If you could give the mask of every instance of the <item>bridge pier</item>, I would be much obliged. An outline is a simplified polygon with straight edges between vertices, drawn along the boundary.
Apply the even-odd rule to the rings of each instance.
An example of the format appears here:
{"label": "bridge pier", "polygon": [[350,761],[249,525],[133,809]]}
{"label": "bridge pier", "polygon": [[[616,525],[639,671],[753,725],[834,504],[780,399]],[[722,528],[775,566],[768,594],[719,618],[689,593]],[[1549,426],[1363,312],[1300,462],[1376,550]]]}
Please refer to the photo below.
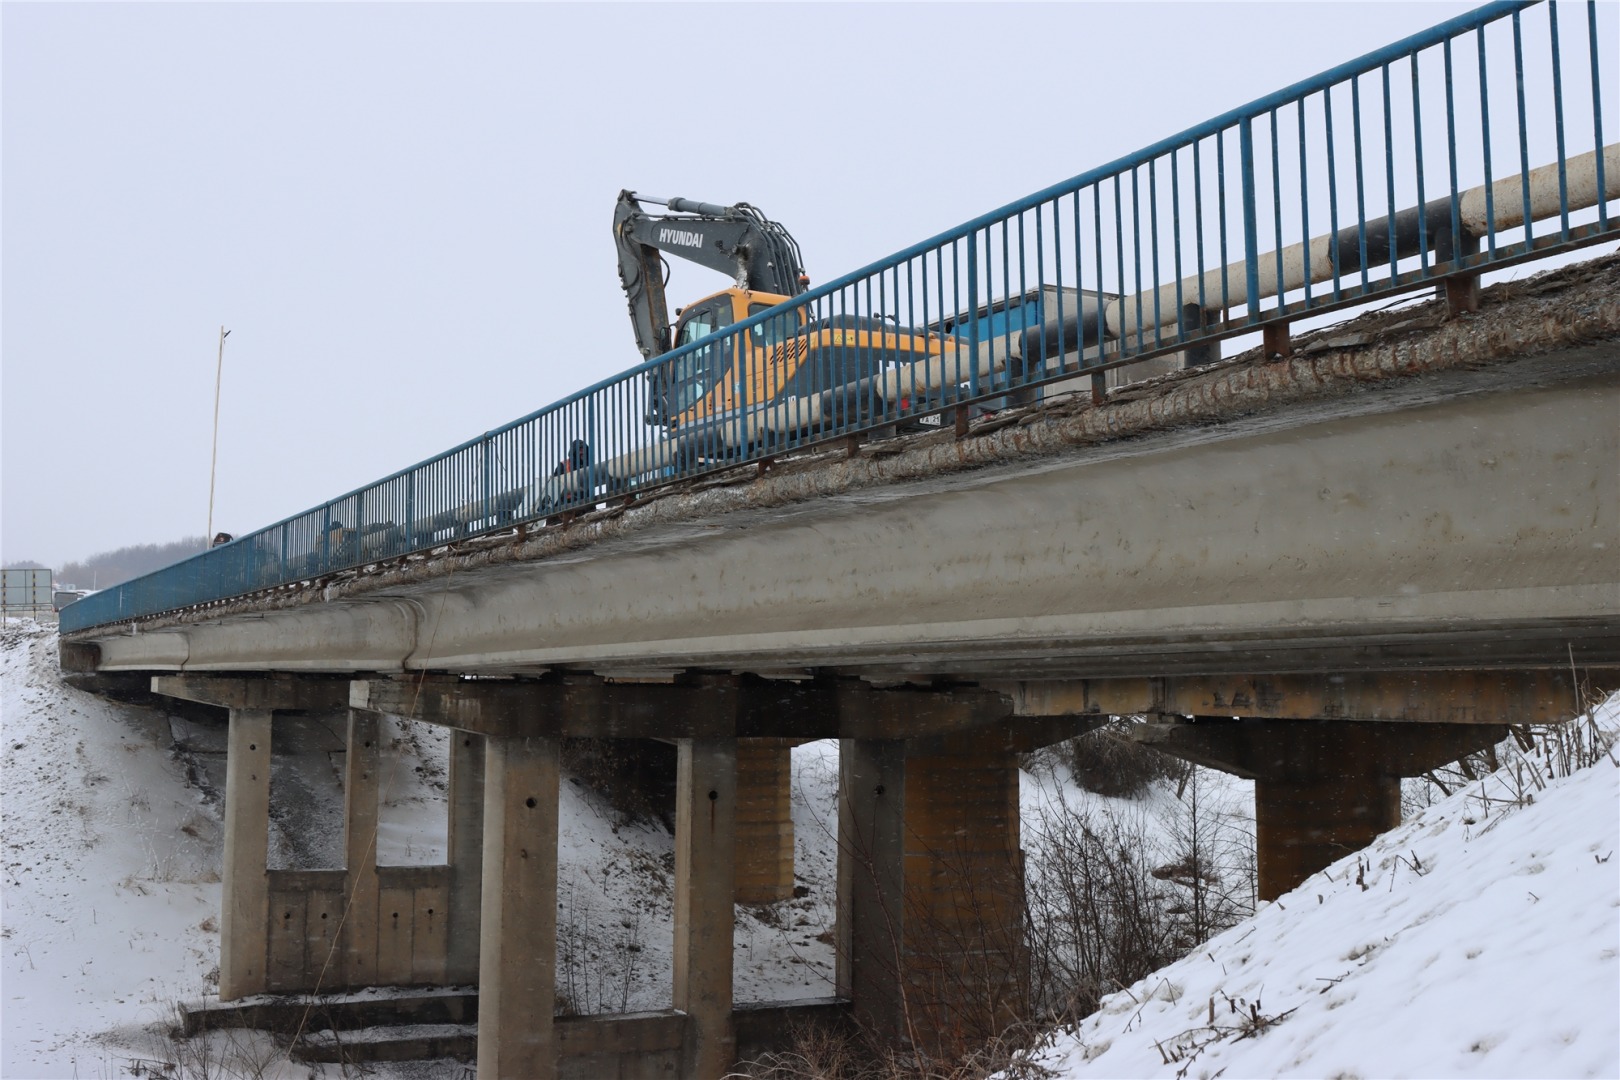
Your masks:
{"label": "bridge pier", "polygon": [[1366,847],[1372,839],[1400,823],[1400,778],[1419,775],[1505,738],[1507,728],[1503,724],[1338,720],[1243,719],[1174,716],[1149,724],[1141,740],[1181,759],[1255,780],[1259,899],[1274,900],[1343,856]]}
{"label": "bridge pier", "polygon": [[269,936],[268,843],[271,751],[273,711],[261,708],[231,708],[227,743],[219,994],[224,1002],[266,990]]}
{"label": "bridge pier", "polygon": [[376,843],[379,820],[379,715],[350,709],[347,728],[344,797],[345,866],[348,875],[346,911],[342,921],[343,961],[341,968],[344,983],[353,986],[375,985],[378,980],[378,950],[380,891]]}
{"label": "bridge pier", "polygon": [[449,755],[447,860],[450,868],[450,890],[447,917],[447,949],[445,982],[451,986],[476,983],[480,972],[480,923],[482,902],[485,783],[487,750],[485,737],[471,732],[452,730]]}
{"label": "bridge pier", "polygon": [[735,869],[738,754],[736,739],[705,738],[679,740],[676,814],[673,979],[672,1006],[689,1017],[684,1052],[685,1076],[696,1078],[720,1077],[735,1063],[735,1035],[732,1024]]}
{"label": "bridge pier", "polygon": [[[791,894],[790,746],[800,739],[845,735],[840,816],[838,985],[878,1043],[941,1055],[1001,1028],[1017,1014],[1022,918],[1015,753],[1083,731],[1093,718],[1010,717],[1006,698],[981,690],[879,690],[848,679],[799,684],[702,675],[676,684],[620,684],[585,678],[543,681],[375,680],[161,676],[154,691],[231,708],[228,765],[224,997],[374,984],[460,984],[476,971],[480,1000],[477,1052],[481,1075],[543,1077],[601,1067],[717,1078],[735,1065],[743,1016],[749,1053],[773,1044],[759,1008],[737,1011],[733,1001],[734,904],[740,890],[739,864],[753,862],[751,887]],[[676,853],[672,1012],[574,1022],[563,1039],[555,1019],[559,753],[565,737],[642,739],[658,735],[677,749]],[[331,712],[346,706],[344,870],[266,870],[272,708]],[[451,728],[448,863],[437,867],[381,867],[376,860],[381,716],[406,714]],[[612,1035],[632,1019],[652,1058]],[[845,1006],[830,999],[822,1022],[839,1023]]]}
{"label": "bridge pier", "polygon": [[547,1080],[558,1075],[554,1031],[559,752],[557,739],[538,737],[492,737],[487,740],[485,792],[477,1054],[478,1075],[494,1078],[525,1077]]}
{"label": "bridge pier", "polygon": [[844,738],[840,745],[837,987],[840,996],[849,998],[857,1021],[879,1045],[908,1046],[932,1055],[947,1055],[998,1033],[1021,1017],[1024,996],[1023,869],[1019,845],[1018,776],[1013,747],[994,737],[988,739],[911,741]]}
{"label": "bridge pier", "polygon": [[791,898],[794,886],[794,830],[791,812],[791,748],[795,740],[780,738],[749,738],[737,740],[736,859],[736,903],[765,904]]}

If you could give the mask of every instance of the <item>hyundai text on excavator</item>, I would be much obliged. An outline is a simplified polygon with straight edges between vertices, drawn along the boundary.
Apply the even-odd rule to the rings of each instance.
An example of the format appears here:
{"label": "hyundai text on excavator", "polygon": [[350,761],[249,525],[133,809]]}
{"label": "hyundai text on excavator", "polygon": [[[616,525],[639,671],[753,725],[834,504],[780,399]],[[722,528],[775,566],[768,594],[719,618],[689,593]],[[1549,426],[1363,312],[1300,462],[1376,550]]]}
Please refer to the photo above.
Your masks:
{"label": "hyundai text on excavator", "polygon": [[[789,424],[776,415],[768,431],[807,430],[824,419],[840,425],[883,401],[850,389],[891,368],[938,355],[955,347],[949,338],[864,316],[837,315],[811,321],[802,305],[756,326],[746,336],[722,340],[719,347],[699,348],[649,375],[648,422],[677,433],[699,421],[732,421],[771,406],[791,405]],[[621,275],[637,343],[647,361],[802,295],[809,286],[797,243],[783,227],[746,203],[724,206],[680,198],[657,199],[623,190],[618,198],[613,225]],[[735,285],[677,309],[678,321],[671,327],[664,293],[666,252],[732,276]],[[661,205],[673,213],[651,217],[642,204]]]}

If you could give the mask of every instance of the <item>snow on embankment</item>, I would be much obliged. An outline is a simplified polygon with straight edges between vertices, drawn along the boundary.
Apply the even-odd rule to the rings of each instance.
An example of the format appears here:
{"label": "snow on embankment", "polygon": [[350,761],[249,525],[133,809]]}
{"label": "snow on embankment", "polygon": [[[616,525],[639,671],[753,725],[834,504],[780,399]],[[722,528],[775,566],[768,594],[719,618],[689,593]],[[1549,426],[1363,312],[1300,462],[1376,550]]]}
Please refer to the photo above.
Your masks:
{"label": "snow on embankment", "polygon": [[157,713],[119,706],[59,684],[54,630],[28,622],[0,624],[0,766],[4,850],[0,1070],[4,1077],[111,1076],[129,1052],[113,1050],[103,1037],[114,1030],[136,1031],[172,1016],[174,1001],[204,992],[211,972],[217,977],[220,827],[219,812],[186,782],[185,767],[172,756],[168,722]]}
{"label": "snow on embankment", "polygon": [[[1347,857],[1184,959],[1103,1000],[1102,1008],[1035,1055],[1059,1077],[1614,1077],[1620,1073],[1620,769],[1608,760],[1543,786],[1500,773],[1436,803],[1362,853]],[[1620,698],[1599,710],[1609,729],[1620,716]]]}
{"label": "snow on embankment", "polygon": [[[178,1003],[214,993],[218,968],[222,807],[194,779],[222,783],[217,763],[176,751],[176,730],[222,750],[223,725],[176,724],[157,710],[119,705],[61,683],[55,628],[16,620],[0,625],[0,834],[5,850],[0,906],[0,1078],[126,1076],[144,1060],[175,1061],[178,1048],[164,1037]],[[573,1008],[587,1012],[668,1007],[673,936],[673,839],[659,823],[626,820],[602,795],[566,771],[560,804],[558,989]],[[776,905],[738,908],[736,984],[739,1001],[781,1000],[831,994],[833,969],[835,741],[793,748],[800,895]],[[390,718],[385,741],[379,855],[386,864],[434,862],[445,857],[445,733]],[[325,800],[332,805],[297,807],[301,816],[271,823],[272,863],[297,866],[299,857],[331,858],[340,847],[340,764],[315,752],[287,764],[288,796],[272,802]],[[244,1076],[339,1076],[340,1067],[295,1066],[266,1038],[216,1050],[242,1057]],[[322,835],[288,837],[290,828]],[[368,1075],[395,1075],[386,1065]]]}

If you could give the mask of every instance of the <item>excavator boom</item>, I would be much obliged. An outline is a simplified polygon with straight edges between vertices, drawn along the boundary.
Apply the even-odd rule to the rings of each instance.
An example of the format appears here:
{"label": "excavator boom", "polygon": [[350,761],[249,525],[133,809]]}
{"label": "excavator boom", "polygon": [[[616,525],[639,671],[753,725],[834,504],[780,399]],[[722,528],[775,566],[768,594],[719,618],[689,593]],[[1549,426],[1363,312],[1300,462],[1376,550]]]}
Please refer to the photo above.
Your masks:
{"label": "excavator boom", "polygon": [[[789,297],[801,294],[807,285],[798,245],[787,231],[747,203],[725,206],[680,198],[658,199],[623,190],[616,205],[613,229],[619,256],[619,270],[637,342],[644,360],[668,352],[671,346],[670,322],[666,298],[663,254],[672,254],[729,275],[739,288]],[[663,216],[649,216],[642,204],[661,205],[673,213]]]}

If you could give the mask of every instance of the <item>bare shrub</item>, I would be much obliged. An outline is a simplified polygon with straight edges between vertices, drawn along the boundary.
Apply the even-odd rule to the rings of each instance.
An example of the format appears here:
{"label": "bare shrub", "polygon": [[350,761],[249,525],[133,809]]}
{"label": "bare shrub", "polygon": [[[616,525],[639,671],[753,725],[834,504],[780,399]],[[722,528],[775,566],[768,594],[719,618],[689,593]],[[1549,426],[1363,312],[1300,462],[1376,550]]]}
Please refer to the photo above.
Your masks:
{"label": "bare shrub", "polygon": [[1188,766],[1131,738],[1130,729],[1141,721],[1136,718],[1124,718],[1115,716],[1099,728],[1053,747],[1055,754],[1079,786],[1094,793],[1112,797],[1137,796],[1154,783],[1167,780],[1180,782]]}
{"label": "bare shrub", "polygon": [[671,810],[675,802],[676,755],[673,745],[650,740],[570,738],[563,741],[561,756],[561,769],[603,797],[619,816],[619,825],[641,822],[660,822],[673,833]]}
{"label": "bare shrub", "polygon": [[1179,957],[1176,929],[1168,913],[1173,889],[1154,874],[1154,845],[1141,813],[1129,814],[1110,809],[1095,811],[1064,805],[1041,811],[1038,856],[1031,860],[1028,890],[1031,982],[1036,1006],[1048,1017],[1082,1016],[1094,1011],[1102,997]]}

